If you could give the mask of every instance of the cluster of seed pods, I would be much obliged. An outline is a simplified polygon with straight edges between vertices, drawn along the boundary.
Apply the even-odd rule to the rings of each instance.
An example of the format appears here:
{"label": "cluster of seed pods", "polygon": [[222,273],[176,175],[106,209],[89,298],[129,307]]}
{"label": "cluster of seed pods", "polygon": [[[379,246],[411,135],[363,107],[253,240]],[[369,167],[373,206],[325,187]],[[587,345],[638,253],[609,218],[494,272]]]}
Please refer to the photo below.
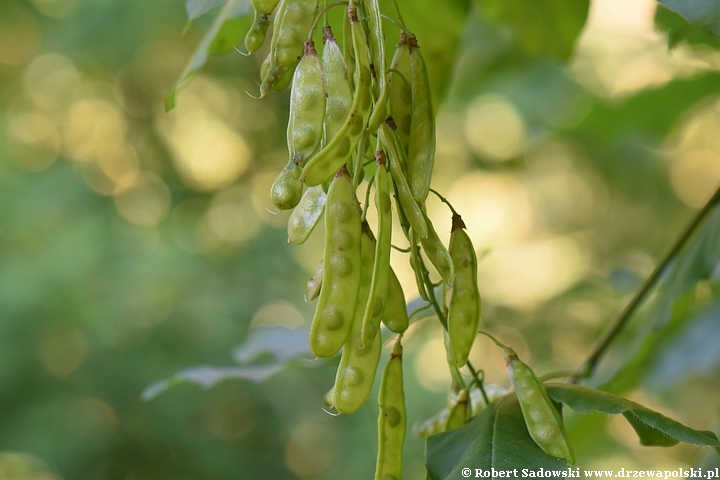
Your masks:
{"label": "cluster of seed pods", "polygon": [[[279,210],[292,210],[288,224],[288,241],[297,244],[305,243],[321,220],[325,225],[324,255],[307,286],[306,302],[318,299],[308,342],[316,357],[329,358],[342,351],[333,389],[326,396],[326,402],[339,413],[352,413],[362,406],[372,390],[383,347],[382,329],[398,334],[380,384],[379,449],[376,479],[402,479],[402,452],[407,421],[404,404],[401,339],[410,322],[403,289],[390,264],[393,215],[397,216],[409,246],[395,253],[407,256],[414,272],[419,296],[434,308],[446,332],[447,361],[454,379],[455,402],[437,430],[459,427],[476,412],[470,402],[469,383],[480,382],[476,373],[466,386],[459,369],[466,364],[480,325],[481,305],[478,291],[476,254],[461,218],[452,207],[452,230],[448,248],[442,243],[426,211],[435,156],[435,121],[426,66],[416,37],[402,26],[393,56],[389,64],[385,54],[385,35],[378,0],[352,0],[331,5],[344,7],[347,15],[340,47],[330,25],[324,24],[321,49],[312,41],[314,29],[325,12],[317,0],[252,0],[256,18],[244,42],[250,54],[261,48],[273,14],[271,46],[261,68],[260,96],[291,86],[287,139],[288,161],[273,183],[269,197]],[[378,222],[371,226],[366,219],[372,191]],[[364,203],[359,201],[356,192],[363,181],[368,182]]]}

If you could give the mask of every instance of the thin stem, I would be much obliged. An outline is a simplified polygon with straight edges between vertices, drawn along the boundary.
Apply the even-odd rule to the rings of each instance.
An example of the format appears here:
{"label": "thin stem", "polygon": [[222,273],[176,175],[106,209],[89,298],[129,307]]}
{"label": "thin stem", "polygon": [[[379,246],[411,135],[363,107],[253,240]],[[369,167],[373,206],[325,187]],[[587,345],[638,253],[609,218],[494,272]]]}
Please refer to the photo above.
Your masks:
{"label": "thin stem", "polygon": [[412,250],[408,247],[409,248],[402,248],[392,244],[391,247],[397,251],[404,253],[410,253],[411,251]]}
{"label": "thin stem", "polygon": [[388,16],[384,14],[381,14],[381,17],[390,22],[406,33],[409,33],[405,27],[399,22],[393,18]]}
{"label": "thin stem", "polygon": [[[324,9],[320,12],[318,14],[311,25],[306,41],[311,41],[312,39],[313,33],[319,21],[327,12],[331,8],[336,6],[343,5],[348,6],[350,2],[344,1],[340,1],[327,5],[326,5]],[[325,16],[325,22],[327,25],[327,16]]]}
{"label": "thin stem", "polygon": [[368,183],[365,197],[365,201],[361,217],[361,221],[365,221],[366,220],[366,216],[369,208],[370,200],[370,194],[371,188],[374,182],[374,177],[371,177],[368,181]]}
{"label": "thin stem", "polygon": [[430,188],[430,192],[434,194],[439,198],[441,202],[445,203],[450,209],[453,214],[459,216],[459,215],[452,205],[447,199],[434,189]]}
{"label": "thin stem", "polygon": [[655,285],[671,261],[677,256],[684,246],[702,224],[705,219],[720,200],[720,187],[712,197],[689,224],[644,283],[638,292],[613,323],[590,355],[569,379],[569,383],[576,383],[580,379],[588,378],[593,374],[600,360],[610,345],[616,338],[622,329],[635,312],[642,304],[651,290]]}
{"label": "thin stem", "polygon": [[393,0],[393,3],[395,7],[398,18],[403,30],[407,32],[408,31],[406,27],[400,10],[398,5],[397,0]]}

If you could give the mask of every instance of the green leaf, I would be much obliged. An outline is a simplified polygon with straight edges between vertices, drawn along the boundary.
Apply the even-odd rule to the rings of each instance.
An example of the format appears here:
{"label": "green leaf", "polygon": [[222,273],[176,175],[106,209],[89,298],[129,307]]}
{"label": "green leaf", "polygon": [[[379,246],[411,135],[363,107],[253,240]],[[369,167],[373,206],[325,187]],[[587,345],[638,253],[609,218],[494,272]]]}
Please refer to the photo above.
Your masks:
{"label": "green leaf", "polygon": [[227,21],[234,19],[246,14],[249,8],[248,0],[228,0],[220,11],[193,54],[172,89],[165,98],[165,107],[166,111],[170,111],[175,107],[177,90],[182,84],[196,73],[206,62],[216,39],[221,33],[223,27]]}
{"label": "green leaf", "polygon": [[656,10],[655,21],[657,28],[665,32],[668,36],[668,44],[671,49],[683,41],[691,45],[708,45],[715,48],[720,48],[720,42],[717,37],[706,31],[693,25],[680,15],[662,5],[658,5]]}
{"label": "green leaf", "polygon": [[229,0],[187,0],[186,5],[186,9],[189,22],[203,15],[213,8],[224,4]]}
{"label": "green leaf", "polygon": [[177,373],[171,377],[154,383],[147,387],[142,394],[143,400],[149,400],[156,397],[168,389],[182,383],[193,383],[207,389],[226,379],[243,379],[259,383],[291,366],[313,367],[323,363],[302,361],[303,358],[312,358],[308,343],[308,331],[302,328],[292,329],[281,327],[261,327],[252,330],[243,344],[236,348],[233,354],[234,360],[243,366],[237,367],[204,366],[188,368]]}
{"label": "green leaf", "polygon": [[[453,70],[456,52],[460,42],[471,5],[471,0],[446,0],[440,5],[436,2],[418,2],[406,0],[399,0],[398,4],[403,15],[403,19],[408,29],[416,35],[426,64],[435,108],[439,105],[447,90],[449,80]],[[386,27],[386,34],[388,46],[388,56],[392,58],[397,37],[397,30]],[[386,14],[395,14],[394,10],[387,9]]]}
{"label": "green leaf", "polygon": [[669,30],[670,45],[672,46],[682,40],[686,40],[690,43],[705,43],[717,48],[720,44],[720,3],[715,0],[658,0],[662,6],[658,6],[656,21],[659,27]]}
{"label": "green leaf", "polygon": [[451,431],[428,437],[426,445],[426,464],[429,478],[433,480],[453,480],[465,478],[462,473],[463,468],[490,470],[494,468],[498,470],[528,469],[535,470],[556,471],[563,470],[567,465],[566,461],[549,456],[536,445],[528,433],[519,403],[514,393],[499,399],[462,427]]}
{"label": "green leaf", "polygon": [[588,0],[518,0],[511,2],[504,0],[478,0],[482,10],[487,17],[493,21],[508,25],[513,32],[517,43],[527,52],[534,55],[548,56],[562,60],[567,60],[571,54],[576,41],[586,21],[589,5]]}
{"label": "green leaf", "polygon": [[629,400],[601,391],[582,386],[569,384],[547,384],[546,388],[550,397],[557,401],[561,402],[577,412],[586,413],[598,412],[608,414],[623,414],[637,432],[642,444],[650,446],[669,446],[681,442],[689,444],[716,447],[720,447],[720,443],[714,433],[706,431],[698,431],[685,426],[661,414]]}

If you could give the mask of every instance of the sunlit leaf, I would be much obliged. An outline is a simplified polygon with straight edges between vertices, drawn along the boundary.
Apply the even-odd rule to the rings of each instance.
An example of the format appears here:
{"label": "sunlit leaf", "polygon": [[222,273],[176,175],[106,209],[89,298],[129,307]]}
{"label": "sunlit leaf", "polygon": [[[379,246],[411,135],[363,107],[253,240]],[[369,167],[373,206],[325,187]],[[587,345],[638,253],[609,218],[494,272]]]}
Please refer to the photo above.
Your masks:
{"label": "sunlit leaf", "polygon": [[623,414],[635,429],[644,445],[655,446],[667,446],[682,442],[689,444],[716,447],[720,447],[720,443],[713,432],[694,430],[639,404],[605,392],[578,385],[566,384],[551,384],[546,386],[549,396],[553,399],[566,405],[577,412],[584,413],[598,412],[608,414]]}
{"label": "sunlit leaf", "polygon": [[558,471],[567,467],[566,460],[553,457],[545,453],[534,443],[527,430],[516,395],[510,394],[498,400],[462,427],[451,431],[428,437],[426,445],[426,464],[429,477],[433,480],[458,480],[467,477],[462,474],[462,468],[489,470],[508,470],[528,468],[533,470]]}
{"label": "sunlit leaf", "polygon": [[186,9],[188,17],[190,21],[203,15],[213,8],[224,4],[229,0],[187,0],[186,5]]}
{"label": "sunlit leaf", "polygon": [[251,330],[244,344],[236,348],[233,355],[234,360],[240,364],[256,363],[264,358],[269,358],[269,362],[280,363],[293,359],[302,357],[313,358],[309,348],[308,339],[308,331],[304,329],[290,329],[282,327],[264,327]]}
{"label": "sunlit leaf", "polygon": [[477,0],[483,12],[489,19],[504,24],[511,28],[518,44],[527,52],[534,55],[548,56],[562,60],[567,60],[571,54],[576,41],[586,21],[589,3],[587,0],[523,0],[510,2],[503,0]]}
{"label": "sunlit leaf", "polygon": [[659,4],[656,16],[656,21],[660,27],[669,31],[669,36],[671,47],[682,40],[687,40],[690,44],[703,43],[716,47],[720,47],[720,3],[715,0],[658,0]]}
{"label": "sunlit leaf", "polygon": [[249,4],[248,0],[228,0],[220,11],[193,54],[172,89],[165,98],[165,107],[166,111],[170,111],[175,107],[177,90],[182,84],[199,70],[206,62],[211,51],[211,47],[222,30],[223,25],[228,21],[246,14],[249,8]]}

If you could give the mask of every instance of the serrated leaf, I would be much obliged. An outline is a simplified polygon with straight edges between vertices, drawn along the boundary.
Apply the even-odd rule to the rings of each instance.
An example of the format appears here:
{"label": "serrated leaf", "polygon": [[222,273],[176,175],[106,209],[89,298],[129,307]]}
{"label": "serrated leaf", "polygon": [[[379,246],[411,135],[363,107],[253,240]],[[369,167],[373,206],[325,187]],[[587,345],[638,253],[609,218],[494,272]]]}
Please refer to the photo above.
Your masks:
{"label": "serrated leaf", "polygon": [[244,344],[236,348],[233,353],[233,359],[240,364],[248,364],[256,362],[261,359],[269,357],[270,361],[264,363],[281,363],[300,357],[314,358],[309,348],[308,339],[308,331],[304,329],[290,329],[282,327],[262,327],[251,330]]}
{"label": "serrated leaf", "polygon": [[671,45],[685,39],[691,44],[704,43],[717,48],[720,44],[720,3],[715,0],[658,0],[659,4],[656,16],[656,21],[659,27],[670,28],[670,36]]}
{"label": "serrated leaf", "polygon": [[191,21],[203,15],[213,8],[217,7],[226,3],[229,0],[187,0],[186,5],[186,11],[188,16],[188,20]]}
{"label": "serrated leaf", "polygon": [[655,446],[668,446],[681,442],[696,445],[720,447],[720,443],[713,432],[695,430],[681,424],[661,414],[629,400],[598,390],[582,386],[569,384],[546,384],[546,388],[550,397],[576,411],[582,413],[598,412],[608,414],[623,414],[630,422],[644,445]]}
{"label": "serrated leaf", "polygon": [[564,61],[570,57],[577,39],[586,21],[589,5],[588,0],[518,0],[511,2],[503,0],[477,0],[484,14],[492,21],[507,25],[513,31],[517,44],[530,54],[556,58]]}
{"label": "serrated leaf", "polygon": [[451,431],[428,437],[426,445],[426,465],[429,477],[433,480],[458,480],[467,477],[462,474],[462,468],[489,470],[507,470],[528,468],[533,470],[560,471],[567,467],[566,459],[557,459],[545,453],[534,443],[527,430],[520,406],[514,393],[499,399],[462,427]]}
{"label": "serrated leaf", "polygon": [[239,17],[246,14],[249,9],[249,0],[228,0],[220,11],[203,38],[180,75],[172,89],[165,98],[165,110],[170,111],[175,107],[177,90],[182,84],[196,73],[207,61],[213,43],[220,33],[224,24],[228,21]]}

